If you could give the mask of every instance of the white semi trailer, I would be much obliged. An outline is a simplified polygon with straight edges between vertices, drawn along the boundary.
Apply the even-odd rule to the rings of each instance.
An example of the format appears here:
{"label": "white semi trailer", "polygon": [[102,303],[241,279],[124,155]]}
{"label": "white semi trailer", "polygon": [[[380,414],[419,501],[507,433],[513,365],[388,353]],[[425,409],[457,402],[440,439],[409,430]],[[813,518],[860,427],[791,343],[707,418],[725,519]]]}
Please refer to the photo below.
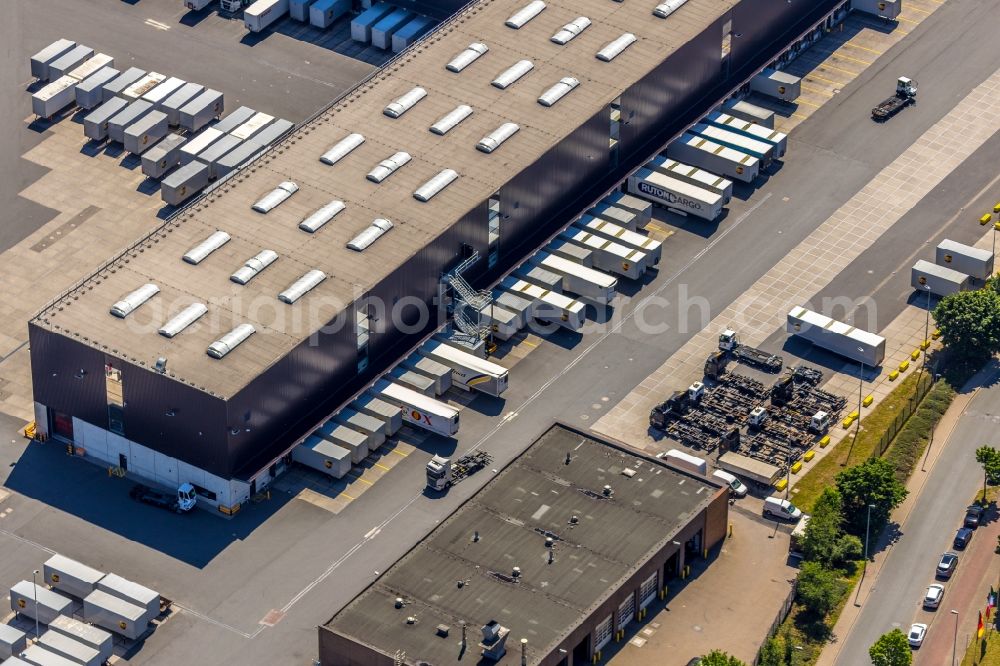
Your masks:
{"label": "white semi trailer", "polygon": [[399,408],[404,422],[446,437],[455,435],[459,428],[459,411],[444,402],[425,396],[418,392],[383,379],[376,382],[370,391],[374,396]]}
{"label": "white semi trailer", "polygon": [[651,169],[641,168],[627,179],[628,192],[649,200],[655,204],[684,215],[692,215],[710,221],[717,219],[721,215],[725,201],[722,195]]}
{"label": "white semi trailer", "polygon": [[760,161],[752,156],[690,133],[685,133],[681,138],[671,143],[667,150],[667,156],[671,158],[741,182],[753,183],[759,175]]}
{"label": "white semi trailer", "polygon": [[508,370],[502,366],[451,346],[437,340],[430,340],[419,349],[419,354],[452,369],[452,385],[467,391],[475,390],[493,396],[500,396],[508,387]]}

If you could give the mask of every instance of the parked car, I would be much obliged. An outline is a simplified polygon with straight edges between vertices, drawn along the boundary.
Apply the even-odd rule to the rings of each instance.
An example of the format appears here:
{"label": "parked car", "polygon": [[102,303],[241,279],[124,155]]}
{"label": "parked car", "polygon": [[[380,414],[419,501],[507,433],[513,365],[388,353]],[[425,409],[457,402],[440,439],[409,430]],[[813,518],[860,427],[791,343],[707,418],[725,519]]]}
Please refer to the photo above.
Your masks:
{"label": "parked car", "polygon": [[692,659],[687,662],[686,666],[698,666],[702,663],[702,659],[701,657],[697,657]]}
{"label": "parked car", "polygon": [[974,532],[971,528],[963,527],[957,531],[953,544],[956,549],[965,549],[969,543]]}
{"label": "parked car", "polygon": [[765,517],[773,517],[786,520],[799,520],[802,514],[801,510],[793,505],[790,501],[774,497],[768,497],[764,499],[763,513]]}
{"label": "parked car", "polygon": [[957,567],[959,556],[953,552],[945,552],[942,556],[937,566],[936,571],[937,577],[947,579],[951,577]]}
{"label": "parked car", "polygon": [[984,511],[983,507],[977,504],[967,507],[964,523],[965,527],[974,528],[978,527],[983,517]]}
{"label": "parked car", "polygon": [[738,498],[742,498],[746,496],[748,492],[747,486],[740,481],[736,476],[723,470],[715,470],[711,476],[729,486],[732,495]]}
{"label": "parked car", "polygon": [[908,635],[908,641],[910,646],[914,648],[919,648],[922,644],[927,632],[928,625],[921,623],[915,623],[911,625]]}
{"label": "parked car", "polygon": [[943,585],[935,583],[928,586],[922,605],[926,609],[937,609],[941,602],[945,590]]}

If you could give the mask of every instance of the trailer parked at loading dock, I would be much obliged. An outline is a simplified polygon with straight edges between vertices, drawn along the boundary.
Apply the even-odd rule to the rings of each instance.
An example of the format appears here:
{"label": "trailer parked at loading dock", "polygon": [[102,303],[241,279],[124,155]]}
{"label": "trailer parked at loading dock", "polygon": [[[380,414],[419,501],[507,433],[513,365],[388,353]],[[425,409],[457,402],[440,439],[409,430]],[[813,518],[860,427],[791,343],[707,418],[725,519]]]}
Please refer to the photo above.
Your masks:
{"label": "trailer parked at loading dock", "polygon": [[309,6],[309,24],[317,27],[323,29],[329,28],[338,19],[351,11],[351,0],[317,0],[313,4]]}
{"label": "trailer parked at loading dock", "polygon": [[992,275],[994,268],[994,254],[988,250],[977,248],[946,239],[937,246],[935,256],[935,261],[938,265],[947,267],[969,275],[977,280],[985,280]]}
{"label": "trailer parked at loading dock", "polygon": [[[548,270],[537,264],[537,256],[530,258],[528,263],[522,265],[511,274],[517,278],[552,291],[562,292],[564,280],[562,276],[552,271]],[[582,267],[578,262],[566,259],[572,264]]]}
{"label": "trailer parked at loading dock", "polygon": [[574,243],[591,250],[593,254],[594,268],[611,272],[632,279],[637,279],[643,275],[649,266],[649,257],[644,253],[595,235],[580,229],[571,228],[560,234],[559,239]]}
{"label": "trailer parked at loading dock", "polygon": [[636,215],[636,229],[644,229],[651,220],[652,210],[652,206],[650,202],[640,198],[620,191],[617,191],[610,194],[602,200],[602,204],[606,204],[614,206],[630,211]]}
{"label": "trailer parked at loading dock", "polygon": [[517,326],[521,320],[517,314],[505,308],[495,304],[483,312],[483,323],[489,327],[492,332],[494,337],[502,341],[510,340],[521,329]]}
{"label": "trailer parked at loading dock", "polygon": [[787,135],[752,122],[722,112],[714,111],[707,115],[704,122],[771,144],[775,147],[774,156],[777,160],[783,158],[787,150]]}
{"label": "trailer parked at loading dock", "polygon": [[644,166],[667,176],[723,196],[722,205],[728,204],[732,197],[733,189],[733,182],[715,174],[693,166],[679,162],[659,154]]}
{"label": "trailer parked at loading dock", "polygon": [[434,396],[440,396],[447,392],[453,385],[453,372],[451,368],[437,361],[418,353],[412,355],[405,360],[403,365],[409,370],[426,377],[434,383]]}
{"label": "trailer parked at loading dock", "polygon": [[710,221],[717,219],[723,211],[723,196],[719,194],[647,168],[642,168],[628,177],[627,186],[629,192],[653,202],[658,205],[682,214],[691,215]]}
{"label": "trailer parked at loading dock", "polygon": [[854,361],[873,367],[880,365],[885,357],[885,338],[798,306],[793,308],[788,312],[786,329],[788,333],[796,335],[812,342],[816,345]]}
{"label": "trailer parked at loading dock", "polygon": [[383,445],[386,440],[386,423],[378,418],[346,407],[334,416],[335,420],[353,430],[367,436],[369,451],[374,451]]}
{"label": "trailer parked at loading dock", "polygon": [[685,133],[682,137],[669,145],[667,151],[667,156],[678,161],[698,167],[720,175],[747,183],[753,183],[759,174],[760,162],[757,158],[727,147],[690,133]]}
{"label": "trailer parked at loading dock", "polygon": [[608,203],[600,203],[587,211],[589,215],[610,222],[634,232],[639,227],[638,222],[638,215],[630,210]]}
{"label": "trailer parked at loading dock", "polygon": [[549,243],[545,249],[552,254],[563,257],[581,265],[589,268],[594,266],[593,251],[570,241],[558,238]]}
{"label": "trailer parked at loading dock", "polygon": [[662,245],[660,242],[611,222],[593,217],[589,215],[584,215],[574,223],[574,226],[603,237],[617,242],[625,246],[642,251],[650,258],[652,264],[656,265],[660,262]]}
{"label": "trailer parked at loading dock", "polygon": [[393,53],[399,53],[407,48],[430,30],[434,25],[434,21],[426,17],[418,16],[408,22],[393,35],[391,39],[391,45]]}
{"label": "trailer parked at loading dock", "polygon": [[508,370],[502,366],[451,346],[437,340],[430,340],[418,349],[419,354],[452,369],[452,382],[454,386],[467,391],[475,390],[493,396],[499,396],[506,390],[508,383]]}
{"label": "trailer parked at loading dock", "polygon": [[586,312],[585,305],[581,302],[559,293],[542,288],[508,276],[501,283],[502,288],[531,301],[530,315],[537,320],[554,324],[577,332],[584,324]]}
{"label": "trailer parked at loading dock", "polygon": [[435,384],[433,380],[419,373],[414,372],[403,366],[398,366],[389,372],[387,377],[396,382],[429,397],[435,396]]}
{"label": "trailer parked at loading dock", "polygon": [[509,324],[518,331],[526,326],[531,316],[532,305],[532,301],[520,295],[514,294],[502,289],[495,289],[492,293],[495,304],[512,313],[515,318]]}
{"label": "trailer parked at loading dock", "polygon": [[744,100],[730,100],[722,105],[723,112],[741,119],[764,127],[773,130],[775,125],[775,112],[750,103]]}
{"label": "trailer parked at loading dock", "polygon": [[385,425],[385,433],[388,438],[395,435],[402,426],[402,415],[398,407],[368,394],[363,394],[350,404],[351,408],[382,421]]}
{"label": "trailer parked at loading dock", "polygon": [[801,79],[788,73],[770,68],[766,68],[760,73],[752,78],[750,82],[750,90],[786,102],[793,102],[801,95]]}
{"label": "trailer parked at loading dock", "polygon": [[928,291],[932,294],[942,297],[970,289],[971,277],[964,273],[923,260],[918,260],[911,269],[911,286],[916,290],[921,292]]}
{"label": "trailer parked at loading dock", "polygon": [[446,437],[455,435],[459,429],[459,411],[444,402],[425,396],[417,392],[384,379],[379,379],[370,390],[374,396],[399,408],[404,422]]}
{"label": "trailer parked at loading dock", "polygon": [[690,128],[691,133],[727,147],[757,158],[765,168],[774,160],[775,148],[773,144],[749,137],[723,127],[705,123],[699,123]]}
{"label": "trailer parked at loading dock", "polygon": [[43,565],[44,580],[55,589],[66,594],[82,599],[95,589],[98,583],[105,575],[104,573],[64,556],[56,554],[49,558]]}
{"label": "trailer parked at loading dock", "polygon": [[387,15],[372,26],[371,33],[371,43],[374,47],[382,49],[390,49],[392,44],[392,36],[397,32],[408,22],[415,16],[407,10],[403,9],[396,9]]}
{"label": "trailer parked at loading dock", "polygon": [[371,42],[372,36],[372,29],[375,24],[394,10],[392,6],[382,3],[377,3],[361,13],[351,21],[351,36],[352,40],[367,44]]}
{"label": "trailer parked at loading dock", "polygon": [[600,305],[606,305],[612,301],[615,295],[618,280],[610,275],[591,268],[587,268],[561,257],[543,252],[538,252],[531,260],[538,262],[541,267],[559,276],[562,280],[561,286],[564,291],[577,295]]}
{"label": "trailer parked at loading dock", "polygon": [[328,475],[336,479],[342,478],[348,474],[352,466],[350,451],[316,435],[312,435],[292,450],[292,457],[294,461]]}

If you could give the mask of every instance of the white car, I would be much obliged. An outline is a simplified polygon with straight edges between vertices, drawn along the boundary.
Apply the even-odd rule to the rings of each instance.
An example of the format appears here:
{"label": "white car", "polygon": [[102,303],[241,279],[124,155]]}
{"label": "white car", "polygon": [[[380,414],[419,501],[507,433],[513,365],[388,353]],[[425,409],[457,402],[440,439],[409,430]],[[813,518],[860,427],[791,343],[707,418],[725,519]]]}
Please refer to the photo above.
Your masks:
{"label": "white car", "polygon": [[911,625],[908,635],[908,639],[909,645],[913,648],[919,648],[922,644],[927,632],[928,625],[921,623],[915,623]]}
{"label": "white car", "polygon": [[942,599],[944,592],[944,585],[934,583],[928,586],[923,602],[923,607],[929,609],[934,609],[938,608]]}

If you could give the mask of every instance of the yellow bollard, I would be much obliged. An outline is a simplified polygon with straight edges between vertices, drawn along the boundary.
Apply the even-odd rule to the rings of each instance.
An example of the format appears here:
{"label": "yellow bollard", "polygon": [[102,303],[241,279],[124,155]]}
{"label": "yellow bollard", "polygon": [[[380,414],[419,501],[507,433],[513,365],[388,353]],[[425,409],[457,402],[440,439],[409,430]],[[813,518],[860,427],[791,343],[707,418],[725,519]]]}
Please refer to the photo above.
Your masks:
{"label": "yellow bollard", "polygon": [[844,419],[842,423],[844,430],[849,429],[852,425],[856,417],[850,415]]}
{"label": "yellow bollard", "polygon": [[920,348],[922,351],[926,351],[929,347],[931,343],[930,342],[929,340],[925,340],[921,343]]}
{"label": "yellow bollard", "polygon": [[992,218],[991,214],[987,213],[987,214],[982,215],[979,220],[980,225],[985,225],[990,223]]}
{"label": "yellow bollard", "polygon": [[913,351],[910,355],[911,359],[915,361],[920,357],[921,351],[918,349]]}
{"label": "yellow bollard", "polygon": [[774,486],[778,491],[784,490],[788,483],[787,478],[784,477],[775,482]]}
{"label": "yellow bollard", "polygon": [[831,439],[829,435],[825,435],[824,437],[820,439],[819,444],[820,448],[825,448],[830,443]]}
{"label": "yellow bollard", "polygon": [[811,449],[805,453],[803,457],[803,459],[807,462],[811,461],[815,456],[816,451]]}
{"label": "yellow bollard", "polygon": [[1000,214],[1000,203],[998,203],[994,205],[993,209],[993,213],[996,214]]}
{"label": "yellow bollard", "polygon": [[732,538],[733,534],[733,524],[729,522],[728,531],[728,538]]}
{"label": "yellow bollard", "polygon": [[910,360],[904,360],[898,367],[899,371],[901,372],[905,372],[908,368],[910,364]]}
{"label": "yellow bollard", "polygon": [[888,376],[890,381],[894,381],[898,378],[899,374],[899,370],[894,370],[890,372]]}
{"label": "yellow bollard", "polygon": [[933,340],[937,340],[941,336],[941,332],[939,329],[935,329],[932,333],[931,336]]}
{"label": "yellow bollard", "polygon": [[863,407],[868,407],[872,404],[873,400],[873,396],[871,395],[867,395],[862,402]]}
{"label": "yellow bollard", "polygon": [[793,474],[797,474],[801,469],[803,465],[802,461],[797,461],[791,466],[790,471]]}

